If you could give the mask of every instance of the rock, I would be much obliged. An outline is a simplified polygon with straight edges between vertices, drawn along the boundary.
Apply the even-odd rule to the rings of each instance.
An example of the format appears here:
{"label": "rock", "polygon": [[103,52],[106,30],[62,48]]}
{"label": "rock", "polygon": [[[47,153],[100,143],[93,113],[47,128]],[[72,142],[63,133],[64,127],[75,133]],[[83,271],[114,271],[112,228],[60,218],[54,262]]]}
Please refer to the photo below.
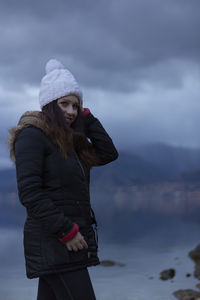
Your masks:
{"label": "rock", "polygon": [[200,289],[200,283],[199,283],[195,285],[197,286],[196,287]]}
{"label": "rock", "polygon": [[[173,294],[177,299],[182,300],[200,300],[200,292],[190,289],[186,289],[184,290],[178,290],[173,293]],[[196,248],[190,251],[188,255],[192,259],[195,264],[194,276],[199,279],[200,279],[200,243]],[[191,275],[192,274],[188,273],[187,272],[186,277],[190,277]],[[200,284],[197,284],[196,287],[200,288]]]}
{"label": "rock", "polygon": [[196,263],[195,265],[194,276],[198,279],[200,279],[200,263]]}
{"label": "rock", "polygon": [[100,261],[100,264],[103,266],[118,266],[122,267],[126,265],[125,264],[117,262],[110,260],[104,260]]}
{"label": "rock", "polygon": [[197,245],[195,249],[191,250],[189,253],[189,257],[196,263],[200,263],[200,245]]}
{"label": "rock", "polygon": [[178,290],[173,293],[173,294],[177,299],[182,300],[197,300],[200,296],[200,292],[198,292],[194,290],[188,289],[184,289],[186,290]]}
{"label": "rock", "polygon": [[175,269],[169,268],[171,269],[164,270],[161,272],[160,273],[160,279],[163,280],[167,280],[173,278],[175,275]]}
{"label": "rock", "polygon": [[189,252],[189,257],[194,261],[195,265],[194,276],[199,279],[200,279],[200,245],[197,245],[197,247]]}

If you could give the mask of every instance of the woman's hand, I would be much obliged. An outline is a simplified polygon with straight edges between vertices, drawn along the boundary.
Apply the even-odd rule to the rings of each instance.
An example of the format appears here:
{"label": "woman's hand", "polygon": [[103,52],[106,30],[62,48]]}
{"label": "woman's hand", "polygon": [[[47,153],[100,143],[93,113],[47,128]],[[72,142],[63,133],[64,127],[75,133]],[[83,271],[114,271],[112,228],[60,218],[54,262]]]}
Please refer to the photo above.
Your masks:
{"label": "woman's hand", "polygon": [[90,114],[90,110],[87,108],[82,108],[81,112],[82,116],[86,117],[87,116]]}
{"label": "woman's hand", "polygon": [[82,233],[78,232],[73,239],[70,240],[65,243],[65,244],[67,247],[69,251],[73,251],[77,252],[77,251],[82,249],[85,248],[86,248],[87,250],[88,246],[84,238],[81,234]]}

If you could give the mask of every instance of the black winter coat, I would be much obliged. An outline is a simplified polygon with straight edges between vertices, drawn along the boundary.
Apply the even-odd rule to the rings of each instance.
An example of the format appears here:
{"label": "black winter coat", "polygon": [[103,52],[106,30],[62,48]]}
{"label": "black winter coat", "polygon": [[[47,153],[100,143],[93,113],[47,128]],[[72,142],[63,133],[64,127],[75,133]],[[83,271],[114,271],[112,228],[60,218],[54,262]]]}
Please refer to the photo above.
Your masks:
{"label": "black winter coat", "polygon": [[[21,118],[19,124],[10,130],[10,141],[11,155],[16,162],[16,170],[19,198],[22,204],[26,207],[27,213],[27,217],[24,226],[24,249],[26,264],[26,272],[28,278],[34,278],[46,274],[69,271],[99,264],[97,252],[98,248],[93,227],[94,219],[91,210],[89,191],[89,186],[90,170],[84,162],[72,151],[66,159],[62,156],[57,145],[51,141],[48,135],[47,129],[40,119],[41,112],[33,111],[35,112],[26,112]],[[87,134],[100,160],[101,165],[107,164],[117,158],[118,154],[111,139],[106,132],[97,118],[90,114],[87,118]],[[88,244],[88,249],[83,249],[76,252],[72,251],[68,251],[66,245],[61,243],[58,239],[64,234],[70,232],[73,226],[73,221],[79,225],[79,229]],[[90,251],[91,257],[87,258]]]}

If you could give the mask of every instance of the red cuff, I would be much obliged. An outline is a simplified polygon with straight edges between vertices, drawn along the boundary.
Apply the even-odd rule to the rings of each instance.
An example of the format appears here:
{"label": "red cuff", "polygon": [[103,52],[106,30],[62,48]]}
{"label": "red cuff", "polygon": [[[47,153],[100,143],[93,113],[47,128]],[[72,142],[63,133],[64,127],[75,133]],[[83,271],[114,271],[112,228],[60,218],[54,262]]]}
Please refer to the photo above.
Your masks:
{"label": "red cuff", "polygon": [[82,115],[85,116],[89,115],[90,114],[90,110],[88,108],[84,108],[82,112]]}
{"label": "red cuff", "polygon": [[63,243],[65,243],[70,240],[77,234],[79,230],[79,227],[75,222],[74,225],[72,229],[68,234],[61,238],[59,238],[59,241]]}

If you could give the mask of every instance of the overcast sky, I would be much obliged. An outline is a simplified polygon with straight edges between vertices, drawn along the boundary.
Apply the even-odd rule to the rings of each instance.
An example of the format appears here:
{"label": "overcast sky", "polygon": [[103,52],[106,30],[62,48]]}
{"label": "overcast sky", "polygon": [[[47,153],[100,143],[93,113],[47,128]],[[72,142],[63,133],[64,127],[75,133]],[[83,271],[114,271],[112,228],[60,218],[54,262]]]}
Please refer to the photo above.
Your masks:
{"label": "overcast sky", "polygon": [[85,107],[89,107],[94,115],[98,117],[113,139],[118,149],[134,149],[134,145],[139,143],[160,142],[181,146],[192,147],[200,147],[200,35],[200,0],[194,0],[92,0],[76,0],[70,1],[64,0],[22,1],[0,0],[0,140],[0,164],[1,168],[9,165],[8,150],[5,143],[8,128],[16,124],[21,114],[27,110],[39,110],[38,96],[40,83],[46,63],[50,58],[55,58],[61,61],[74,75],[83,91]]}

